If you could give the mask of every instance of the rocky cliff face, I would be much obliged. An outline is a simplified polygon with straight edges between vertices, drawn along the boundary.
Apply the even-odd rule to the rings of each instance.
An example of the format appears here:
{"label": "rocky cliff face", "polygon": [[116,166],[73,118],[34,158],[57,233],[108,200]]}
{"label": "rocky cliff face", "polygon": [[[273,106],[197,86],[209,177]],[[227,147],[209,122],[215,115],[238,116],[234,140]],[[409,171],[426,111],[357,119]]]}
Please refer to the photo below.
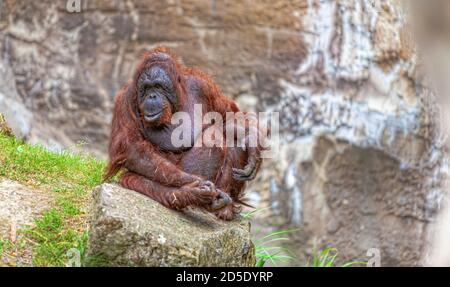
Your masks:
{"label": "rocky cliff face", "polygon": [[269,191],[263,199],[271,203],[274,211],[290,223],[302,227],[298,241],[308,246],[319,245],[338,246],[346,258],[367,258],[366,251],[374,247],[380,251],[382,265],[412,265],[419,264],[428,234],[427,223],[433,220],[442,194],[440,183],[446,168],[437,139],[438,131],[433,121],[435,112],[430,100],[432,96],[419,72],[415,50],[410,38],[401,8],[394,1],[311,1],[301,23],[317,33],[303,38],[309,48],[307,56],[294,72],[294,81],[279,79],[278,83],[282,89],[280,100],[273,108],[282,112],[281,129],[285,139],[280,154],[281,160],[273,161],[260,179]]}
{"label": "rocky cliff face", "polygon": [[[158,45],[165,45],[172,48],[185,60],[186,64],[198,66],[214,75],[226,93],[241,100],[243,106],[262,107],[262,101],[277,102],[280,91],[278,78],[291,79],[291,73],[306,55],[300,18],[306,11],[306,3],[299,2],[295,5],[280,2],[273,7],[272,1],[264,1],[255,6],[251,3],[230,5],[220,1],[151,1],[98,1],[84,1],[82,12],[70,14],[66,10],[66,0],[31,3],[27,1],[1,1],[0,28],[1,73],[6,79],[7,91],[0,90],[0,94],[7,94],[8,102],[0,97],[0,111],[13,107],[19,113],[27,116],[18,125],[21,133],[33,141],[43,141],[50,147],[59,148],[83,141],[88,143],[87,148],[101,153],[105,151],[114,95],[130,78],[140,55],[146,50]],[[46,127],[59,127],[52,130]]]}
{"label": "rocky cliff face", "polygon": [[416,53],[399,2],[394,0],[298,1],[245,1],[240,3],[216,1],[129,1],[87,1],[80,13],[68,13],[65,8],[66,1],[0,1],[0,83],[0,112],[4,113],[13,129],[31,141],[44,141],[49,147],[58,148],[71,145],[79,141],[88,141],[87,148],[101,155],[105,150],[113,98],[118,89],[129,79],[140,54],[145,50],[161,44],[171,47],[182,57],[187,65],[195,65],[214,75],[224,92],[237,100],[244,109],[262,111],[281,111],[280,128],[282,144],[277,158],[267,161],[260,177],[248,189],[257,206],[270,206],[264,221],[274,225],[300,226],[300,231],[292,238],[301,261],[314,244],[336,246],[345,259],[364,259],[368,248],[379,248],[383,265],[418,265],[426,239],[428,222],[433,220],[441,195],[440,183],[446,167],[439,145],[430,96],[418,68]]}

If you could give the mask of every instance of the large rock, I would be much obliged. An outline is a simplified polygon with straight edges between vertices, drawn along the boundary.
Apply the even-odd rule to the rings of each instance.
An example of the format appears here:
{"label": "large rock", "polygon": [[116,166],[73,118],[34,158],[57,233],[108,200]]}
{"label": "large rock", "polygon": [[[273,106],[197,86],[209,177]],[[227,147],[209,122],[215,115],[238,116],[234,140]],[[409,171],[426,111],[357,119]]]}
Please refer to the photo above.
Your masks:
{"label": "large rock", "polygon": [[32,225],[35,218],[37,218],[41,213],[50,208],[54,200],[53,196],[48,192],[37,189],[32,189],[17,182],[0,178],[0,238],[8,239],[17,237],[16,231],[23,227]]}
{"label": "large rock", "polygon": [[[34,222],[42,213],[51,208],[54,203],[54,197],[50,192],[25,186],[20,183],[10,180],[0,178],[0,241],[4,242],[13,242],[20,243],[24,235],[20,230],[27,227],[33,226]],[[5,266],[32,266],[32,245],[28,244],[17,249],[5,250],[2,254],[0,251],[0,267]]]}
{"label": "large rock", "polygon": [[105,184],[95,189],[88,250],[88,264],[96,264],[114,266],[255,266],[254,246],[250,239],[250,222],[240,221],[226,222],[218,220],[210,214],[192,210],[181,212],[170,210],[147,197],[133,191],[127,190],[111,184]]}

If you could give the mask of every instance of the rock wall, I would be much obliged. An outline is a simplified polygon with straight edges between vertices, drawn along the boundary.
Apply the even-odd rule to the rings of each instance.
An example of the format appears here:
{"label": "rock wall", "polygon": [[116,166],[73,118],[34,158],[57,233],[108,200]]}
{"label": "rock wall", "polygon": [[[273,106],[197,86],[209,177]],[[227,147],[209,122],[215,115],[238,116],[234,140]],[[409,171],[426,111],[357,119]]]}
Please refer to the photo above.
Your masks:
{"label": "rock wall", "polygon": [[[422,1],[411,1],[407,7],[410,12],[409,15],[411,25],[418,43],[418,52],[422,57],[426,72],[430,82],[436,92],[436,103],[442,111],[448,111],[450,108],[450,83],[448,80],[448,72],[450,69],[450,1],[434,1],[430,3]],[[433,242],[429,247],[429,252],[424,252],[424,263],[430,266],[450,266],[450,249],[448,245],[448,238],[450,238],[450,202],[449,191],[450,187],[447,177],[444,183],[445,197],[440,203],[440,207],[441,211],[437,220],[430,225],[432,241]],[[440,113],[440,123],[446,135],[445,140],[448,149],[448,135],[450,131],[450,115],[448,112]]]}
{"label": "rock wall", "polygon": [[417,58],[401,8],[393,1],[310,1],[302,23],[316,33],[303,39],[309,48],[308,55],[293,72],[295,80],[278,79],[282,91],[279,103],[274,105],[272,109],[282,111],[281,128],[285,140],[280,153],[281,160],[272,161],[259,179],[262,185],[269,191],[262,200],[270,203],[276,219],[280,216],[292,225],[298,225],[301,231],[294,237],[303,247],[299,254],[299,259],[315,246],[337,246],[344,260],[360,259],[368,261],[367,250],[374,248],[379,250],[382,265],[419,265],[428,240],[428,223],[434,220],[442,196],[441,179],[446,173],[446,165],[438,139],[439,130],[433,118],[437,113],[432,103],[433,94],[426,87],[417,62]]}
{"label": "rock wall", "polygon": [[[33,2],[27,1],[0,1],[0,72],[5,75],[8,85],[7,100],[21,103],[13,108],[20,114],[31,114],[21,123],[17,123],[25,137],[33,141],[42,141],[48,146],[56,149],[74,144],[80,141],[87,142],[86,148],[101,153],[105,152],[113,99],[117,91],[130,79],[140,54],[157,45],[165,45],[172,48],[185,60],[186,64],[198,66],[214,75],[226,93],[241,100],[243,106],[262,106],[257,99],[276,103],[280,89],[277,83],[278,78],[290,79],[290,72],[305,58],[306,48],[302,40],[301,16],[305,13],[305,3],[292,4],[280,2],[264,1],[260,3],[245,2],[232,4],[220,1],[154,1],[150,4],[146,0],[132,1],[83,1],[81,13],[67,13],[66,0]],[[0,111],[11,109],[12,104],[3,102],[0,96]],[[12,121],[19,121],[18,117],[11,117]],[[46,127],[59,127],[50,130]]]}
{"label": "rock wall", "polygon": [[318,248],[328,245],[339,248],[342,260],[366,259],[367,248],[379,248],[383,265],[417,265],[426,241],[428,222],[433,220],[442,194],[440,183],[446,171],[446,162],[442,157],[431,97],[420,72],[416,53],[398,0],[276,1],[193,1],[183,0],[161,1],[83,1],[82,13],[68,13],[65,8],[66,1],[6,1],[0,2],[0,109],[14,130],[33,142],[40,141],[55,149],[72,145],[80,141],[88,142],[84,147],[101,155],[105,151],[113,98],[118,89],[129,79],[140,54],[145,50],[161,44],[171,47],[182,57],[187,65],[195,65],[214,75],[224,92],[237,100],[244,109],[262,111],[281,111],[280,128],[282,143],[277,158],[267,161],[261,175],[249,188],[249,195],[257,205],[270,207],[260,222],[271,226],[298,226],[300,231],[293,235],[292,245],[299,258],[294,264],[302,265],[315,244]]}

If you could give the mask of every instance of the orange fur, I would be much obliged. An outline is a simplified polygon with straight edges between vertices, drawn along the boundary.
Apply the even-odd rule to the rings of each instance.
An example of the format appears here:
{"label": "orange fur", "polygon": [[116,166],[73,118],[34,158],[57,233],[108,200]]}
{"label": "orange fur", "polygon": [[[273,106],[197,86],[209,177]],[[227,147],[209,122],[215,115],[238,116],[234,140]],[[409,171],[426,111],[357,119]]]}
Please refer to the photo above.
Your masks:
{"label": "orange fur", "polygon": [[[197,206],[207,209],[218,198],[219,190],[229,194],[233,201],[230,205],[214,213],[219,217],[228,220],[241,210],[238,206],[242,201],[244,182],[233,179],[233,168],[244,169],[250,156],[259,157],[259,152],[253,153],[235,148],[231,149],[226,148],[222,149],[193,148],[188,151],[177,154],[164,152],[147,140],[144,130],[146,128],[136,113],[138,103],[137,80],[141,73],[159,61],[158,55],[163,54],[168,55],[171,60],[163,62],[177,89],[178,101],[177,108],[183,108],[186,104],[191,104],[194,98],[200,98],[207,111],[215,111],[220,113],[225,117],[225,112],[239,112],[238,106],[232,100],[224,96],[211,77],[197,69],[185,67],[177,56],[170,50],[164,47],[158,47],[144,54],[142,59],[137,68],[132,81],[121,90],[116,97],[112,123],[109,150],[109,163],[105,173],[105,179],[110,179],[122,169],[128,170],[121,178],[121,184],[126,187],[135,190],[148,196],[170,208],[179,209],[189,206]],[[187,85],[198,85],[201,95],[194,95],[188,90]],[[207,180],[212,181],[218,189],[201,189],[202,185]],[[161,123],[170,124],[171,112],[164,112]]]}

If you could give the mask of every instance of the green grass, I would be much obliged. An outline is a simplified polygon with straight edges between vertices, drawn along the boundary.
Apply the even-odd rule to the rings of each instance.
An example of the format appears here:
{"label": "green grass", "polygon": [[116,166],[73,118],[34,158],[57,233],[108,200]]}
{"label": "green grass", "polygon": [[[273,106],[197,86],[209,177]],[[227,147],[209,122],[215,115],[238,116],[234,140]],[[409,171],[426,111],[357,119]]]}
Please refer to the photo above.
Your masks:
{"label": "green grass", "polygon": [[[87,237],[87,221],[85,208],[93,187],[101,184],[105,162],[101,161],[90,156],[79,156],[67,151],[56,153],[47,150],[41,146],[30,145],[14,138],[0,133],[0,177],[11,179],[32,187],[49,191],[55,198],[53,207],[36,220],[33,227],[18,231],[33,248],[33,266],[65,266],[67,262],[67,252],[74,248],[78,249],[83,258]],[[4,241],[0,241],[0,254],[6,251]]]}
{"label": "green grass", "polygon": [[[255,245],[257,261],[255,267],[264,267],[269,261],[272,265],[276,266],[281,263],[287,263],[292,260],[296,259],[292,251],[282,245],[284,243],[288,243],[290,239],[288,235],[300,230],[298,229],[286,229],[271,232],[265,235],[254,238],[253,241]],[[329,247],[317,252],[313,251],[312,263],[308,262],[306,266],[309,267],[333,267],[337,266],[338,250],[335,248]],[[248,220],[268,209],[269,208],[259,208],[243,214],[243,218]],[[358,261],[350,261],[342,264],[341,267],[349,267],[357,265],[365,266],[368,262]],[[259,235],[260,231],[256,231],[256,234]]]}
{"label": "green grass", "polygon": [[6,253],[13,248],[13,243],[9,240],[4,239],[0,238],[0,268],[3,264],[2,265],[1,260]]}
{"label": "green grass", "polygon": [[2,256],[4,251],[5,243],[3,239],[0,239],[0,259]]}
{"label": "green grass", "polygon": [[264,267],[267,262],[271,262],[275,267],[278,263],[287,262],[295,258],[292,252],[288,248],[281,246],[275,245],[273,244],[278,244],[283,241],[289,241],[289,238],[284,235],[297,231],[297,229],[292,230],[283,230],[275,231],[254,240],[256,257],[257,258],[256,267]]}
{"label": "green grass", "polygon": [[[255,249],[256,263],[255,267],[264,267],[269,261],[272,265],[276,266],[280,263],[287,262],[294,259],[293,253],[287,248],[282,246],[283,241],[289,241],[289,239],[286,235],[294,232],[299,229],[293,229],[291,230],[282,230],[271,232],[267,234],[263,235],[258,235],[262,232],[258,231],[255,232],[258,237],[254,238],[253,241],[255,245]],[[250,220],[255,216],[268,209],[268,208],[258,208],[243,214],[243,218]]]}
{"label": "green grass", "polygon": [[[338,250],[335,248],[329,247],[320,251],[314,252],[311,264],[306,265],[312,267],[336,267],[338,266],[336,262],[337,259],[339,254]],[[342,267],[349,267],[357,265],[364,266],[368,263],[367,262],[359,261],[349,261],[351,262],[346,262],[340,265]]]}

